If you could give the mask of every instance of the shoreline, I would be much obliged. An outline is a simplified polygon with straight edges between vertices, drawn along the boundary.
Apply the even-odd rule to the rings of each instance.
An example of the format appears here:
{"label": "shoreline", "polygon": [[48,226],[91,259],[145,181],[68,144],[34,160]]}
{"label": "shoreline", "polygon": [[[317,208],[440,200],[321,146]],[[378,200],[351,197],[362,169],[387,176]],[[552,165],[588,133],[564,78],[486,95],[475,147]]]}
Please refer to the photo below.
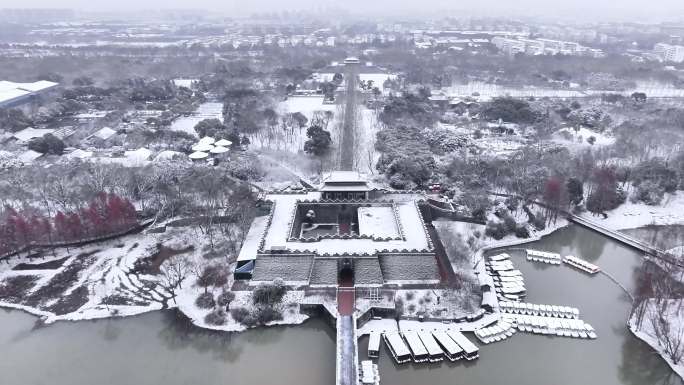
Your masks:
{"label": "shoreline", "polygon": [[[206,330],[235,333],[259,329],[265,327],[285,327],[301,325],[313,317],[296,312],[292,318],[285,314],[283,320],[273,321],[263,325],[248,327],[236,322],[230,316],[226,324],[216,326],[205,323],[202,317],[198,315],[193,302],[182,301],[183,295],[194,301],[195,290],[189,289],[178,294],[177,303],[164,308],[159,304],[152,304],[145,306],[110,305],[108,309],[103,305],[98,307],[86,309],[81,312],[58,315],[28,306],[0,301],[0,307],[12,311],[21,311],[35,317],[46,325],[64,321],[74,322],[83,321],[93,321],[110,318],[120,318],[131,317],[161,310],[172,310],[180,312],[195,327]],[[510,235],[501,240],[491,240],[480,246],[473,254],[470,261],[475,265],[487,251],[520,245],[538,241],[545,237],[572,224],[566,220],[561,219],[559,224],[534,233],[530,238],[520,238]],[[635,330],[631,317],[625,321],[625,325],[635,337],[649,345],[671,368],[677,375],[684,379],[684,364],[675,364],[669,359],[658,342],[650,335],[642,330]],[[660,223],[653,221],[640,227],[652,225],[673,225],[674,223]],[[374,328],[371,326],[362,328],[366,332]]]}

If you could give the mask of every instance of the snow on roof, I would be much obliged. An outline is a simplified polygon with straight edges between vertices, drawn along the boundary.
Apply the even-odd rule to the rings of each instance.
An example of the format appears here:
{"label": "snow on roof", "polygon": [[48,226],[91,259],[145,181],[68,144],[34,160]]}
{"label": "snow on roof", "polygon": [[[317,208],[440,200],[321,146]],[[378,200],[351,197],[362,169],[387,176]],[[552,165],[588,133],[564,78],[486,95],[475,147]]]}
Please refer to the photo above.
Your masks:
{"label": "snow on roof", "polygon": [[194,145],[192,148],[193,151],[200,152],[207,152],[211,151],[214,147],[213,145],[205,143],[201,143]]}
{"label": "snow on roof", "polygon": [[323,179],[323,183],[367,183],[367,179],[365,178],[359,173],[355,171],[333,171]]}
{"label": "snow on roof", "polygon": [[54,87],[58,85],[58,83],[43,80],[31,83],[20,83],[8,81],[0,81],[0,91],[16,89],[27,91],[32,93],[42,91]]}
{"label": "snow on roof", "polygon": [[479,350],[476,345],[475,345],[466,337],[459,331],[453,330],[447,330],[447,334],[467,353],[465,354],[471,354],[476,352]]}
{"label": "snow on roof", "polygon": [[486,305],[492,307],[492,308],[496,306],[498,302],[497,299],[496,294],[492,291],[483,291],[482,295],[483,293],[482,305]]}
{"label": "snow on roof", "polygon": [[133,160],[140,161],[144,161],[149,160],[150,157],[152,153],[152,151],[148,149],[144,148],[139,148],[139,149],[131,151],[126,151],[124,154],[125,157],[130,159]]}
{"label": "snow on roof", "polygon": [[181,152],[169,150],[167,150],[160,152],[153,160],[156,162],[170,160],[172,160],[176,158],[184,158],[185,154],[181,153]]}
{"label": "snow on roof", "polygon": [[252,223],[248,232],[243,242],[243,244],[238,256],[237,261],[254,260],[255,261],[261,238],[268,224],[268,216],[263,216],[259,217],[256,217]]}
{"label": "snow on roof", "polygon": [[[271,224],[266,231],[264,249],[284,247],[294,251],[310,250],[319,254],[327,253],[331,254],[352,253],[373,253],[386,249],[391,250],[395,249],[422,250],[429,249],[428,239],[422,224],[420,213],[414,201],[419,198],[419,194],[400,194],[401,202],[395,199],[398,215],[398,219],[404,231],[405,240],[395,240],[378,242],[371,239],[323,239],[317,242],[288,242],[288,237],[290,233],[290,226],[295,206],[298,200],[320,200],[321,192],[309,192],[305,194],[268,194],[265,198],[275,202],[274,216]],[[393,199],[394,195],[387,195],[384,199]]]}
{"label": "snow on roof", "polygon": [[208,158],[207,157],[210,155],[205,152],[199,151],[197,151],[189,155],[189,158],[195,160]]}
{"label": "snow on roof", "polygon": [[72,152],[64,156],[69,159],[84,159],[89,158],[93,156],[93,152],[91,151],[86,151],[79,149],[77,149]]}
{"label": "snow on roof", "polygon": [[95,136],[103,140],[107,140],[115,134],[117,132],[109,127],[103,127],[103,128],[94,133],[93,136]]}
{"label": "snow on roof", "polygon": [[10,103],[15,100],[28,95],[31,93],[23,90],[15,89],[0,89],[0,104],[6,103]]}
{"label": "snow on roof", "polygon": [[454,340],[449,337],[444,330],[436,330],[432,332],[433,335],[441,345],[445,349],[450,353],[448,354],[454,355],[458,354],[463,350],[454,341]]}
{"label": "snow on roof", "polygon": [[224,139],[221,139],[215,143],[214,144],[214,145],[219,146],[228,147],[232,145],[232,142],[228,140]]}
{"label": "snow on roof", "polygon": [[198,79],[186,79],[181,78],[177,79],[172,80],[175,86],[179,87],[192,88],[193,83],[198,81],[196,80]]}
{"label": "snow on roof", "polygon": [[373,206],[369,207],[360,207],[358,210],[359,233],[362,235],[367,235],[380,238],[390,237],[394,238],[400,236],[395,222],[395,218],[393,208],[390,206]]}
{"label": "snow on roof", "polygon": [[214,138],[212,137],[204,136],[206,137],[202,137],[198,142],[198,145],[212,145],[216,142]]}
{"label": "snow on roof", "polygon": [[443,353],[442,349],[439,346],[435,340],[430,332],[426,331],[418,331],[418,335],[423,344],[428,351],[430,355],[438,355]]}
{"label": "snow on roof", "polygon": [[29,150],[24,152],[17,157],[17,159],[23,163],[31,163],[35,160],[44,155],[40,153],[32,150]]}
{"label": "snow on roof", "polygon": [[428,354],[428,352],[419,337],[416,331],[404,331],[402,333],[412,352],[416,356],[420,356]]}
{"label": "snow on roof", "polygon": [[229,149],[225,147],[221,146],[216,146],[210,150],[210,153],[215,154],[219,154],[224,153],[229,151]]}
{"label": "snow on roof", "polygon": [[392,348],[397,355],[398,356],[405,356],[410,354],[407,347],[405,343],[397,332],[393,332],[391,333],[386,333],[385,335]]}
{"label": "snow on roof", "polygon": [[37,129],[30,127],[15,133],[13,136],[18,140],[25,142],[29,141],[32,139],[42,137],[47,134],[51,134],[55,131],[52,129]]}

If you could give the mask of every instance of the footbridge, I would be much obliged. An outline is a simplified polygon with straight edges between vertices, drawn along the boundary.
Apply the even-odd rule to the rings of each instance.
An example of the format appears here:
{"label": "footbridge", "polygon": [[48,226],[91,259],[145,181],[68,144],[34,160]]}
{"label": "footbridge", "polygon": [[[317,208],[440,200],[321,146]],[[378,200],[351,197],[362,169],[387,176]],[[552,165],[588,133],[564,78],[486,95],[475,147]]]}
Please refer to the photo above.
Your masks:
{"label": "footbridge", "polygon": [[357,326],[356,320],[353,315],[355,300],[355,291],[354,287],[339,287],[337,296],[338,304],[338,313],[336,323],[336,385],[358,385],[358,349]]}

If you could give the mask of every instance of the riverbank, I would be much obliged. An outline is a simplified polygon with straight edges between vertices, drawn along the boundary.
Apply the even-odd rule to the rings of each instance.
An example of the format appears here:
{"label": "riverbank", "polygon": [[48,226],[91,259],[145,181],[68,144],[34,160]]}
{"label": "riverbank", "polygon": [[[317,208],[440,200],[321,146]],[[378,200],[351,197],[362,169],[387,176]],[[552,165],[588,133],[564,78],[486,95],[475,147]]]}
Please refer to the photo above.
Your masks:
{"label": "riverbank", "polygon": [[628,200],[617,208],[607,212],[608,217],[594,216],[587,212],[580,215],[585,218],[612,230],[619,230],[632,229],[652,225],[669,225],[684,224],[684,191],[678,191],[673,194],[667,194],[660,205],[651,206],[640,203],[633,203]]}
{"label": "riverbank", "polygon": [[637,324],[636,311],[630,318],[628,324],[630,331],[638,338],[645,342],[654,349],[681,378],[684,379],[684,364],[680,357],[679,362],[675,363],[672,358],[672,352],[681,357],[682,344],[684,341],[684,309],[681,308],[681,300],[668,300],[667,313],[664,315],[668,322],[667,326],[662,324],[658,325],[653,313],[659,311],[653,299],[650,299],[643,306],[647,306],[646,307],[641,325]]}
{"label": "riverbank", "polygon": [[[210,237],[194,228],[185,227],[177,228],[168,227],[164,233],[143,233],[126,236],[118,239],[81,247],[46,250],[38,257],[29,259],[23,255],[0,264],[0,306],[24,311],[39,317],[46,324],[62,321],[77,321],[130,316],[166,309],[177,309],[187,316],[196,326],[208,329],[234,332],[247,330],[248,326],[294,325],[303,323],[309,317],[299,312],[299,305],[304,295],[303,291],[289,290],[274,308],[274,319],[252,324],[234,319],[231,310],[238,308],[251,314],[255,313],[251,291],[234,291],[235,296],[230,305],[199,307],[196,300],[203,294],[210,293],[216,302],[220,295],[231,288],[233,283],[227,245],[217,242],[212,249]],[[215,285],[199,285],[200,275],[207,266],[216,266],[227,274],[225,281]],[[209,313],[217,313],[218,317],[210,318]]]}

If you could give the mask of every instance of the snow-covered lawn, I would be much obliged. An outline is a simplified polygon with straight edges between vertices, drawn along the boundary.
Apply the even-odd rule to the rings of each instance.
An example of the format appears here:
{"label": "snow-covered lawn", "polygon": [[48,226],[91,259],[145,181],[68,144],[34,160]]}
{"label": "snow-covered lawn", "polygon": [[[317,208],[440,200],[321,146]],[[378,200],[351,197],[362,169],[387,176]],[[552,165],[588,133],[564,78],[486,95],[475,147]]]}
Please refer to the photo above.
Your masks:
{"label": "snow-covered lawn", "polygon": [[[558,143],[571,146],[586,147],[596,146],[597,147],[608,146],[615,143],[615,138],[607,133],[599,133],[582,126],[577,132],[572,128],[562,128],[553,134],[553,140]],[[595,141],[592,145],[588,141],[589,137],[593,137]]]}
{"label": "snow-covered lawn", "polygon": [[604,218],[601,216],[592,216],[591,213],[585,212],[580,216],[613,230],[631,229],[651,225],[667,225],[684,224],[684,191],[678,191],[674,194],[667,194],[660,205],[654,206],[649,206],[642,203],[633,203],[628,200],[623,204],[614,210],[607,212],[608,218]]}

